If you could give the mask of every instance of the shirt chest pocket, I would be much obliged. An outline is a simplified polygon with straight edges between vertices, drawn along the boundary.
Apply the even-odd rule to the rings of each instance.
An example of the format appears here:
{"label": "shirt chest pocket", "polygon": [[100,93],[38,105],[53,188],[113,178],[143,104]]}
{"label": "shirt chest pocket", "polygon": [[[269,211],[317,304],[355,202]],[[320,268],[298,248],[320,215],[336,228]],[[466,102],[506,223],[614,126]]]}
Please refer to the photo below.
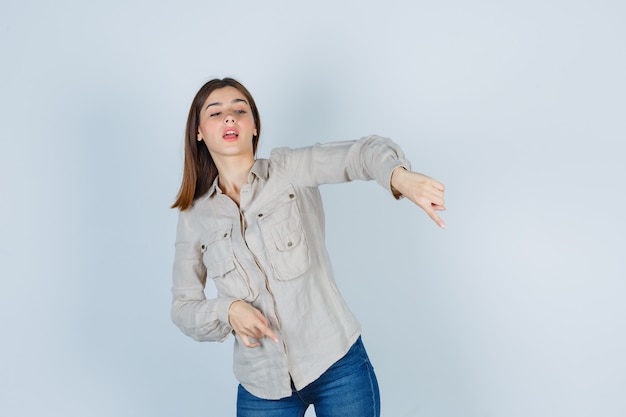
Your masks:
{"label": "shirt chest pocket", "polygon": [[234,256],[232,238],[232,225],[226,225],[214,229],[207,232],[201,240],[201,250],[204,264],[206,268],[208,277],[212,278],[219,294],[230,297],[246,300],[253,298],[253,293],[248,276],[243,268]]}
{"label": "shirt chest pocket", "polygon": [[298,277],[308,270],[310,266],[310,254],[299,208],[297,202],[297,196],[294,189],[290,186],[286,190],[275,197],[272,202],[258,212],[259,226],[276,278],[280,280],[288,280]]}

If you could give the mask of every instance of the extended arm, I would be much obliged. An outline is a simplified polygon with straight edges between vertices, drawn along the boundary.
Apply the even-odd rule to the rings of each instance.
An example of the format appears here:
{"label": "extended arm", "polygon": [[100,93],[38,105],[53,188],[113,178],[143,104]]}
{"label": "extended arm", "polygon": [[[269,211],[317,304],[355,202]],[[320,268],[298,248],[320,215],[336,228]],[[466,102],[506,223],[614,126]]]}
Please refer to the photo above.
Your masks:
{"label": "extended arm", "polygon": [[271,157],[273,169],[283,171],[281,175],[300,185],[310,186],[346,182],[356,180],[374,180],[382,186],[390,190],[391,173],[396,168],[402,166],[410,170],[410,164],[400,147],[388,138],[372,135],[353,141],[330,142],[297,149],[280,148],[273,151]]}
{"label": "extended arm", "polygon": [[411,167],[401,148],[389,139],[373,135],[354,141],[335,142],[315,145],[311,147],[292,150],[284,148],[275,150],[272,158],[278,168],[285,170],[285,176],[301,184],[315,186],[322,184],[343,182],[355,180],[374,180],[387,189],[397,198],[404,196],[419,206],[441,227],[445,227],[443,220],[438,216],[437,211],[445,210],[443,195],[444,185],[428,176],[411,171]]}

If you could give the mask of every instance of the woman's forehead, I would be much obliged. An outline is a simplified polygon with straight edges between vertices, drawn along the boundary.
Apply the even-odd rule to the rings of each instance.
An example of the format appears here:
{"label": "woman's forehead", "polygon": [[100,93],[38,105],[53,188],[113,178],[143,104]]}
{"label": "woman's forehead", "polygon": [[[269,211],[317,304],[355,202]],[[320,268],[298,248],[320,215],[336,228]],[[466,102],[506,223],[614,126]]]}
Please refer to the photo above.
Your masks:
{"label": "woman's forehead", "polygon": [[249,104],[247,99],[245,95],[234,87],[229,86],[221,88],[215,90],[210,94],[205,102],[205,109],[209,103],[218,103],[221,105],[228,103],[235,102],[239,102],[243,101],[247,104]]}

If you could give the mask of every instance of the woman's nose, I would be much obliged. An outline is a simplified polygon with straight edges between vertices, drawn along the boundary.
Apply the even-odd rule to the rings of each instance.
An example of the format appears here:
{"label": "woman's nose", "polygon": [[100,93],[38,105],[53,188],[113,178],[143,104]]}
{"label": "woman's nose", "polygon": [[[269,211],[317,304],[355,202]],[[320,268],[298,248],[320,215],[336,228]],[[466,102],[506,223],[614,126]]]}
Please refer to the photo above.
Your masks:
{"label": "woman's nose", "polygon": [[232,114],[228,114],[225,119],[225,123],[234,123],[235,121],[235,119],[233,115]]}

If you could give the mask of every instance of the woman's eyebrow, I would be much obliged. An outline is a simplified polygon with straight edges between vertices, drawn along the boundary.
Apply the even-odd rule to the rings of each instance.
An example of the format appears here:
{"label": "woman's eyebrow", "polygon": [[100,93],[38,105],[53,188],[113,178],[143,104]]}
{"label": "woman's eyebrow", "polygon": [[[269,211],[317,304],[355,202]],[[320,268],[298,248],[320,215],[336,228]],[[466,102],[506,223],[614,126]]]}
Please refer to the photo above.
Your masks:
{"label": "woman's eyebrow", "polygon": [[[231,103],[233,104],[241,102],[245,103],[245,104],[249,105],[247,101],[243,99],[239,99],[239,98],[238,99],[234,99]],[[207,105],[205,109],[207,109],[212,106],[220,106],[224,104],[220,102],[215,102]]]}

